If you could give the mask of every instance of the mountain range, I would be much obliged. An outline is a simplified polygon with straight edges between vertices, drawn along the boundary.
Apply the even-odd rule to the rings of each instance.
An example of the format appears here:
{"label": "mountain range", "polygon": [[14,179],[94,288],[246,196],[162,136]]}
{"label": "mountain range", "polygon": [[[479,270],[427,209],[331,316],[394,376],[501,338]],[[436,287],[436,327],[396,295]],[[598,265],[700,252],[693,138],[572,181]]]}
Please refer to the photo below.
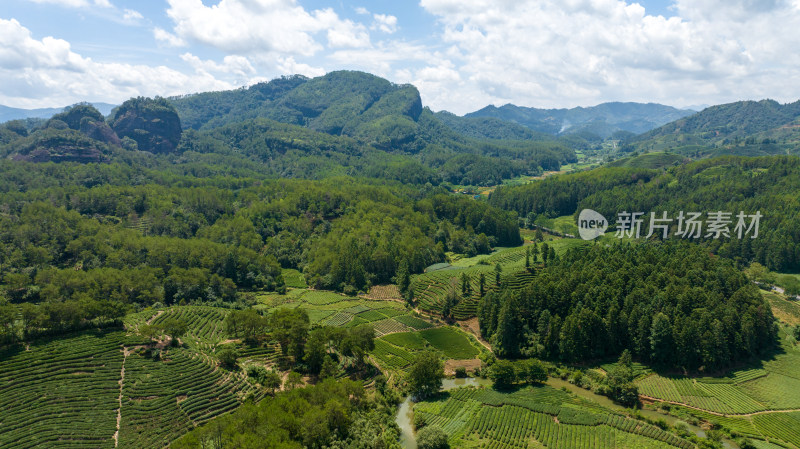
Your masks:
{"label": "mountain range", "polygon": [[[74,106],[48,120],[11,121],[0,125],[0,156],[33,161],[110,162],[151,155],[165,164],[194,163],[207,167],[212,157],[221,171],[233,166],[258,176],[316,178],[340,175],[366,176],[418,183],[446,182],[463,185],[494,185],[521,175],[534,176],[577,161],[576,151],[601,156],[608,160],[649,152],[668,152],[681,156],[648,158],[645,165],[724,154],[747,155],[796,153],[800,139],[800,102],[783,105],[771,100],[747,101],[709,107],[698,113],[650,103],[606,103],[587,108],[539,109],[512,105],[492,106],[461,116],[444,111],[435,113],[423,105],[417,88],[409,84],[397,84],[364,72],[340,71],[313,78],[294,75],[230,91],[208,92],[156,100],[136,99],[124,111],[109,104]],[[5,113],[45,116],[53,110],[17,110],[6,108]],[[601,140],[613,136],[613,144],[603,147]]]}
{"label": "mountain range", "polygon": [[[63,111],[66,107],[54,108],[44,108],[30,109],[16,108],[0,105],[0,123],[6,122],[12,120],[32,118],[49,119],[54,115]],[[107,103],[97,102],[95,103],[90,103],[105,116],[109,115],[116,105]]]}
{"label": "mountain range", "polygon": [[696,111],[679,109],[669,106],[652,103],[610,102],[591,107],[578,107],[570,109],[540,109],[507,104],[500,107],[488,106],[464,116],[468,118],[479,117],[489,117],[512,122],[525,126],[533,130],[553,135],[568,133],[590,132],[606,139],[616,132],[623,131],[628,133],[639,134],[695,113]]}

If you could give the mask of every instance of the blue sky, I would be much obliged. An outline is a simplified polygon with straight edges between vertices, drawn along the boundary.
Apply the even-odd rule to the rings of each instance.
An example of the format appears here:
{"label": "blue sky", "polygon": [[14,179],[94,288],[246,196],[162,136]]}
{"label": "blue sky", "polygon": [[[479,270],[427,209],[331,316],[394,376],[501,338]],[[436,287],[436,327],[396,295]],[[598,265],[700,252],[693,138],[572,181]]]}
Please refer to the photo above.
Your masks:
{"label": "blue sky", "polygon": [[398,83],[411,83],[419,88],[425,104],[436,110],[446,109],[461,114],[492,104],[510,103],[536,107],[588,106],[607,101],[657,102],[682,107],[770,97],[782,102],[797,101],[800,93],[800,0],[651,0],[637,3],[620,0],[426,0],[415,1],[195,0],[1,0],[0,5],[0,104],[19,107],[63,106],[79,101],[121,102],[133,95],[172,95],[233,88],[296,73],[312,76],[343,69],[368,71]]}

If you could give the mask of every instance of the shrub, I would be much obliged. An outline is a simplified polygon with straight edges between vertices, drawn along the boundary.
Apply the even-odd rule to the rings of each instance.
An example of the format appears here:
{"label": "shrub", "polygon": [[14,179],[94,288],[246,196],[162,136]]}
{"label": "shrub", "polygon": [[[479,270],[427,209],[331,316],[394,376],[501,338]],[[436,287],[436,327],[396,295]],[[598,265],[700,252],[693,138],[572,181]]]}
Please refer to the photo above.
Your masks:
{"label": "shrub", "polygon": [[417,435],[417,445],[419,449],[447,449],[449,446],[445,432],[439,426],[431,426],[429,427],[424,427]]}

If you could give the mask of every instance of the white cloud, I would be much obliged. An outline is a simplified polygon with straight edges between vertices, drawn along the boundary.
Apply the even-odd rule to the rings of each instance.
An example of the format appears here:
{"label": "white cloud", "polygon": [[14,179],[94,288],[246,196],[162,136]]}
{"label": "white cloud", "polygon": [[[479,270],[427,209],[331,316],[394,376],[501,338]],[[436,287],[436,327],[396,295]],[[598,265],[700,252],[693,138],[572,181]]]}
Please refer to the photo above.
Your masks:
{"label": "white cloud", "polygon": [[343,20],[331,9],[307,11],[293,0],[222,0],[208,7],[200,0],[168,0],[169,6],[167,13],[174,23],[174,33],[182,39],[193,41],[216,48],[230,54],[275,53],[296,56],[312,56],[324,48],[314,36],[325,31],[329,47],[369,46],[369,38],[363,26],[348,20]]}
{"label": "white cloud", "polygon": [[134,22],[143,19],[143,15],[137,11],[136,10],[128,9],[124,9],[124,11],[123,20],[127,22]]}
{"label": "white cloud", "polygon": [[385,33],[393,33],[397,31],[397,18],[392,15],[378,14],[374,14],[373,17],[374,21],[371,27],[373,29],[377,29]]}
{"label": "white cloud", "polygon": [[109,8],[113,7],[109,1],[110,0],[28,0],[35,3],[44,4],[53,4],[64,7],[80,8],[94,5],[102,7]]}
{"label": "white cloud", "polygon": [[166,46],[171,47],[183,47],[187,45],[185,41],[177,36],[162,29],[157,27],[153,29],[154,37],[158,42]]}
{"label": "white cloud", "polygon": [[[218,79],[206,71],[198,70],[192,74],[187,74],[162,66],[153,66],[97,62],[73,52],[69,43],[49,36],[39,40],[32,37],[31,32],[17,21],[0,19],[0,78],[3,82],[0,86],[0,103],[20,107],[40,107],[65,105],[80,101],[97,101],[120,102],[130,97],[140,95],[173,95],[200,91],[229,89],[235,87],[233,83]],[[226,65],[246,70],[246,65],[236,60],[225,60]]]}
{"label": "white cloud", "polygon": [[639,4],[616,0],[463,1],[459,0],[421,0],[421,6],[436,16],[442,28],[441,39],[452,48],[442,56],[461,77],[461,82],[435,83],[436,78],[446,72],[436,64],[426,72],[419,71],[415,75],[421,84],[432,85],[431,89],[420,86],[423,96],[438,98],[432,107],[467,112],[483,106],[473,100],[486,99],[495,104],[507,102],[540,107],[584,105],[614,100],[653,101],[680,105],[706,103],[770,96],[788,101],[800,95],[800,74],[794,69],[800,60],[795,49],[800,45],[800,34],[793,30],[800,30],[800,15],[788,0],[677,0],[676,9],[679,17],[648,16]]}
{"label": "white cloud", "polygon": [[242,56],[230,55],[223,58],[223,62],[219,63],[209,60],[202,60],[198,57],[190,53],[185,53],[179,57],[191,65],[197,73],[201,73],[205,75],[232,75],[236,81],[236,85],[244,85],[253,83],[252,78],[256,73],[255,69],[248,59]]}
{"label": "white cloud", "polygon": [[366,8],[362,7],[357,7],[355,10],[356,13],[362,15],[368,15],[370,14],[368,10]]}
{"label": "white cloud", "polygon": [[293,57],[289,56],[289,57],[277,57],[278,65],[278,70],[283,74],[288,75],[299,74],[311,77],[316,77],[324,75],[326,72],[322,67],[314,67],[304,63],[298,63]]}

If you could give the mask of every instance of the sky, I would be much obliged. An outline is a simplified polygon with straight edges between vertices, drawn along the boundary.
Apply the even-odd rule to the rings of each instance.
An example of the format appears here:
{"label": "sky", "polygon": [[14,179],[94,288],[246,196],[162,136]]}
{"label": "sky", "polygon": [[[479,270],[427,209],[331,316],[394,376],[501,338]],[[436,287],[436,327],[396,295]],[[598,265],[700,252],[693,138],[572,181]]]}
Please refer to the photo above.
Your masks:
{"label": "sky", "polygon": [[297,73],[312,77],[336,70],[362,70],[399,83],[411,83],[420,90],[424,106],[464,114],[491,104],[551,108],[590,106],[609,101],[653,102],[682,107],[769,98],[785,103],[800,100],[800,0],[650,0],[635,2],[620,0],[423,0],[415,1],[353,0],[0,0],[0,104],[20,108],[59,107],[82,101],[119,103],[133,96],[168,96],[231,89]]}

